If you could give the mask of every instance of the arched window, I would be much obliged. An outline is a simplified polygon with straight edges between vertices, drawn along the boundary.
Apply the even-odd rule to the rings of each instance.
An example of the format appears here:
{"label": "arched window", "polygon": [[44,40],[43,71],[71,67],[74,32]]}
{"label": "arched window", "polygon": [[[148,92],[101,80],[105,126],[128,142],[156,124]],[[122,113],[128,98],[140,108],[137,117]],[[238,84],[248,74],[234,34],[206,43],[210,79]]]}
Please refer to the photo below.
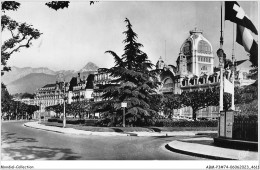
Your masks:
{"label": "arched window", "polygon": [[199,42],[198,47],[198,51],[199,53],[203,53],[210,54],[211,52],[211,47],[210,46],[206,41],[202,40],[200,41]]}
{"label": "arched window", "polygon": [[166,88],[170,87],[173,87],[173,80],[170,78],[166,78],[168,79],[165,79],[163,86],[164,87],[168,87]]}
{"label": "arched window", "polygon": [[184,55],[190,55],[191,53],[191,43],[192,42],[188,41],[186,42],[185,42],[182,48],[182,51]]}

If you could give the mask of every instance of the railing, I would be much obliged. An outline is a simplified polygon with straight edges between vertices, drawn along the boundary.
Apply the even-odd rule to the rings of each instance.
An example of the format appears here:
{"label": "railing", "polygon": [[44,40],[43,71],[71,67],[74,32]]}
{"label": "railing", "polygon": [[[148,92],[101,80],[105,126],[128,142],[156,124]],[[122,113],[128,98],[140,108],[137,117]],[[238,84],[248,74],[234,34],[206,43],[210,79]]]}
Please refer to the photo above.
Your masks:
{"label": "railing", "polygon": [[252,141],[258,141],[258,123],[257,121],[243,120],[236,120],[235,118],[233,125],[233,139],[241,140]]}

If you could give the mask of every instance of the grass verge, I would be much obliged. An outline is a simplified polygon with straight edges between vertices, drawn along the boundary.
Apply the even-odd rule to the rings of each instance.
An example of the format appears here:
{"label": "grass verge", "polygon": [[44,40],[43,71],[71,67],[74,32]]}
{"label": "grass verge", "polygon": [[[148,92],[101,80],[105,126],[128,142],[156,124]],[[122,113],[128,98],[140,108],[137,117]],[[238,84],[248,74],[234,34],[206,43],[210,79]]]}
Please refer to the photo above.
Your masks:
{"label": "grass verge", "polygon": [[[82,124],[76,125],[70,124],[66,124],[67,129],[68,128],[72,128],[80,130],[96,132],[156,132],[175,131],[217,131],[217,127],[102,127],[90,126],[80,125]],[[40,123],[43,124],[47,126],[50,126],[63,127],[63,125],[62,123],[52,122],[44,122]]]}

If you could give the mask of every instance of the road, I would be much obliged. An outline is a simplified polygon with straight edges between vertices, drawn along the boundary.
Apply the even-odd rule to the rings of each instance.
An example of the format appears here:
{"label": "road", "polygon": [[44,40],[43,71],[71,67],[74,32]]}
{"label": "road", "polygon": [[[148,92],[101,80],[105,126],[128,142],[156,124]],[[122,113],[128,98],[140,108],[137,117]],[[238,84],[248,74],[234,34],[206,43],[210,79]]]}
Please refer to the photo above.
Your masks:
{"label": "road", "polygon": [[2,160],[201,160],[204,158],[201,158],[185,155],[169,151],[163,146],[167,143],[178,138],[176,137],[147,137],[125,136],[96,136],[70,135],[34,129],[22,126],[24,122],[2,122],[1,132],[2,138],[2,156]]}

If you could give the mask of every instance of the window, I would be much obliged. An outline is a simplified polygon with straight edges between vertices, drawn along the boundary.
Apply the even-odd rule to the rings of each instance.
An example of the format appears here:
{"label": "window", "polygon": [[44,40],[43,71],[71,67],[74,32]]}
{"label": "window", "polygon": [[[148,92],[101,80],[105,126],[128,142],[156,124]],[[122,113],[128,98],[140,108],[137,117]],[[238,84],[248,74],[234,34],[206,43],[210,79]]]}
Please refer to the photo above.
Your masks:
{"label": "window", "polygon": [[201,40],[198,45],[198,52],[203,53],[210,54],[211,52],[211,47],[210,46],[206,41],[202,40]]}
{"label": "window", "polygon": [[182,51],[184,55],[191,54],[191,42],[189,41],[187,42],[183,45],[183,47]]}
{"label": "window", "polygon": [[164,82],[163,87],[173,87],[173,82],[171,78],[167,78]]}
{"label": "window", "polygon": [[201,69],[202,70],[207,70],[207,67],[206,66],[202,66]]}

